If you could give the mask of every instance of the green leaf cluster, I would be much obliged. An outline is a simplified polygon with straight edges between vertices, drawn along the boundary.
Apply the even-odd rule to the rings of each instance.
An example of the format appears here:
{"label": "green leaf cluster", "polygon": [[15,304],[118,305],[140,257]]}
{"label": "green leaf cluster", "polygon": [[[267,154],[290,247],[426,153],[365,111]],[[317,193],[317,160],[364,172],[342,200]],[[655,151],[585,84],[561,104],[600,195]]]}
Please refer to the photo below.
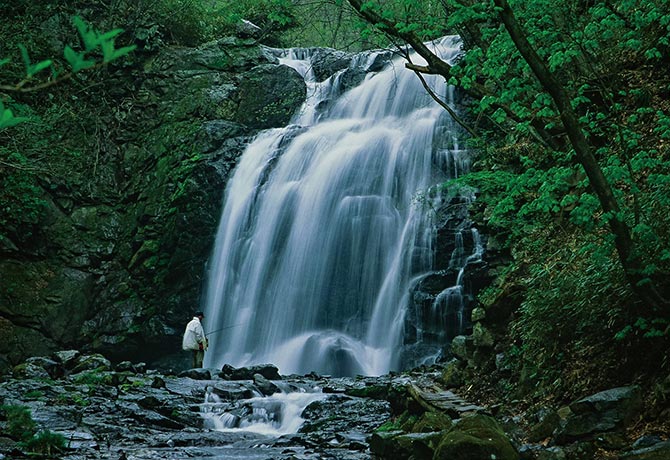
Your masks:
{"label": "green leaf cluster", "polygon": [[[4,85],[0,88],[9,91],[24,92],[43,89],[69,78],[73,75],[84,70],[90,69],[99,65],[108,63],[125,56],[136,49],[136,45],[122,47],[117,49],[114,44],[115,37],[122,33],[124,29],[115,29],[105,33],[100,33],[89,25],[78,16],[74,16],[72,20],[79,33],[84,46],[84,51],[76,51],[68,45],[64,49],[64,57],[70,68],[70,73],[63,74],[54,64],[52,58],[33,63],[31,59],[27,48],[22,44],[18,44],[25,69],[23,78],[13,86]],[[17,117],[10,108],[5,107],[4,103],[0,99],[0,130],[11,127],[23,122],[28,121],[28,117]],[[45,82],[33,83],[34,77],[47,69],[51,69],[51,74]],[[0,67],[11,62],[10,58],[5,58],[0,61]],[[102,59],[97,58],[101,52]]]}
{"label": "green leaf cluster", "polygon": [[25,121],[30,119],[26,117],[15,116],[14,112],[9,108],[5,107],[4,103],[0,99],[0,130],[10,127],[14,126]]}

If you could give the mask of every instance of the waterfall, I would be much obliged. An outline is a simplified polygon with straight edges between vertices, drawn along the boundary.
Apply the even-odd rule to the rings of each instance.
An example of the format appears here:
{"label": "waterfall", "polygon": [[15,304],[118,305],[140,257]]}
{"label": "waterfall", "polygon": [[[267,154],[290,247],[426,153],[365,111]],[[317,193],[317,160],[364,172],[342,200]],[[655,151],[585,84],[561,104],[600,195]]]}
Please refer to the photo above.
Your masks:
{"label": "waterfall", "polygon": [[[205,299],[206,329],[211,330],[235,326],[212,335],[205,365],[216,368],[227,362],[236,367],[268,362],[277,365],[283,374],[314,372],[337,375],[378,375],[398,368],[411,284],[433,265],[434,216],[425,210],[426,201],[440,199],[425,192],[433,185],[458,175],[467,160],[458,143],[458,130],[445,112],[429,97],[414,73],[405,69],[402,60],[394,61],[380,72],[369,73],[359,85],[344,93],[341,88],[342,70],[323,82],[314,81],[309,50],[289,50],[280,59],[305,76],[309,97],[289,127],[261,132],[245,150],[226,188],[223,209],[209,270]],[[455,59],[461,45],[455,36],[431,44],[444,59]],[[454,97],[440,78],[427,76],[430,85],[446,99]],[[370,53],[352,59],[351,68],[369,67],[377,55]]]}

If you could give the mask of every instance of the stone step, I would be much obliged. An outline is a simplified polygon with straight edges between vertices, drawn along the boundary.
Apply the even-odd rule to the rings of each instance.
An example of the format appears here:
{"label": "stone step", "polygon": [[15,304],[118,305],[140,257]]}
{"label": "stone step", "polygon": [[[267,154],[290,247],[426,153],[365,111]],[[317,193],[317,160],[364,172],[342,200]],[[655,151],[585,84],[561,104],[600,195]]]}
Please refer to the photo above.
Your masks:
{"label": "stone step", "polygon": [[438,410],[446,413],[453,418],[460,418],[466,414],[477,413],[485,413],[489,412],[485,408],[466,401],[456,394],[448,390],[438,391],[440,390],[422,389],[412,383],[409,387],[409,391],[412,396],[420,405],[428,410]]}

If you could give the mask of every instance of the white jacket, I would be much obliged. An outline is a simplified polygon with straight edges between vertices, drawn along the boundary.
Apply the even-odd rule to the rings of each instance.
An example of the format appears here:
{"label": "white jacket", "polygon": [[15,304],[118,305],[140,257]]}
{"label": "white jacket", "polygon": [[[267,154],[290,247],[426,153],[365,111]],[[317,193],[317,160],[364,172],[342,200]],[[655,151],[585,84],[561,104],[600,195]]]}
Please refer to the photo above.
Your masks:
{"label": "white jacket", "polygon": [[184,334],[182,344],[183,350],[199,350],[199,344],[203,344],[203,349],[206,350],[208,345],[203,328],[198,317],[194,317],[187,325]]}

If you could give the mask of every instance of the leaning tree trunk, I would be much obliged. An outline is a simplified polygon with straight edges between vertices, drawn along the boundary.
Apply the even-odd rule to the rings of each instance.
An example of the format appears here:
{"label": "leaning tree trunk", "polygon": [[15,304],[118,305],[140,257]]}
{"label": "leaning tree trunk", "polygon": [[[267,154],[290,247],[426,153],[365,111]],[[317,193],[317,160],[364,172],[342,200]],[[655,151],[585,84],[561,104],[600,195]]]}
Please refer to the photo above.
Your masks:
{"label": "leaning tree trunk", "polygon": [[[499,9],[498,14],[501,21],[505,26],[519,52],[528,64],[539,82],[552,98],[559,111],[561,119],[578,161],[584,169],[603,210],[609,218],[608,222],[611,232],[615,238],[615,245],[620,262],[630,287],[648,307],[659,306],[667,307],[670,303],[661,296],[652,282],[641,287],[641,281],[645,278],[642,274],[642,263],[637,253],[630,229],[621,215],[619,204],[614,196],[612,188],[595,157],[591,147],[582,131],[576,114],[572,108],[570,97],[565,89],[551,72],[530,43],[523,29],[518,22],[507,0],[493,0]],[[437,56],[412,32],[400,32],[392,21],[376,13],[372,8],[368,8],[362,0],[347,0],[363,19],[375,25],[388,34],[403,40],[427,61],[428,65],[421,69],[416,66],[407,66],[412,70],[443,75],[448,80],[452,67]]]}
{"label": "leaning tree trunk", "polygon": [[630,229],[621,215],[619,206],[611,187],[594,155],[591,147],[583,133],[576,114],[572,108],[570,98],[566,90],[548,68],[531,44],[509,5],[507,0],[493,0],[499,8],[498,14],[518,50],[533,72],[540,84],[551,96],[559,111],[562,122],[575,152],[577,160],[582,166],[589,179],[590,184],[597,196],[603,210],[609,218],[608,222],[611,231],[615,238],[615,244],[619,259],[631,288],[643,301],[656,306],[667,305],[667,300],[663,299],[653,285],[642,287],[640,283],[642,279],[641,262],[636,252]]}

